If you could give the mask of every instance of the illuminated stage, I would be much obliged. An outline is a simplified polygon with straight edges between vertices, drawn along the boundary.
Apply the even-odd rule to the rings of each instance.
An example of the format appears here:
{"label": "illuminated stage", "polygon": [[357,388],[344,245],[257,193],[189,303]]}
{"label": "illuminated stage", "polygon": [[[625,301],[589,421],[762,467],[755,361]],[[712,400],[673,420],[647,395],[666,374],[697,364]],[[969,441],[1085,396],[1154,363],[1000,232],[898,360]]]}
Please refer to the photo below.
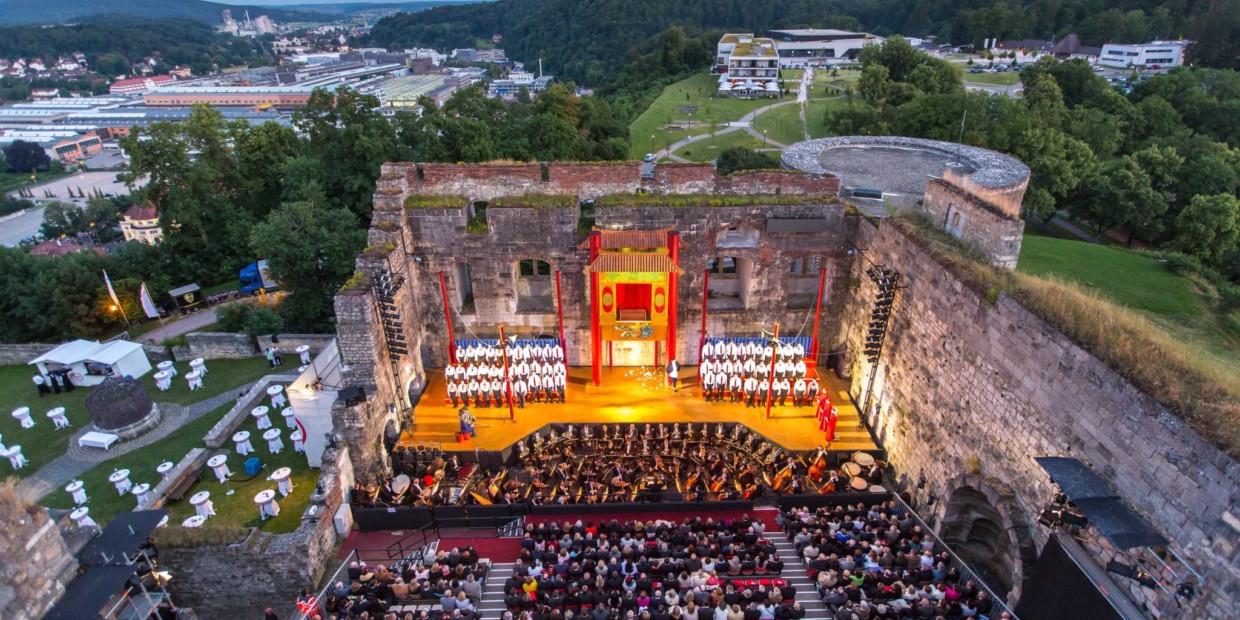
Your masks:
{"label": "illuminated stage", "polygon": [[[602,423],[613,424],[739,422],[787,449],[801,451],[813,450],[824,444],[825,433],[819,430],[813,407],[772,406],[770,420],[765,418],[765,408],[747,408],[743,403],[705,402],[698,388],[696,366],[681,369],[682,385],[677,393],[666,386],[663,371],[652,367],[602,368],[602,386],[591,385],[590,367],[569,367],[567,402],[563,404],[526,404],[524,409],[516,408],[516,421],[510,421],[508,407],[470,408],[478,420],[478,438],[459,444],[454,437],[459,427],[456,407],[444,402],[445,386],[442,370],[431,370],[423,398],[417,406],[415,424],[401,435],[400,446],[437,443],[447,451],[501,450],[548,423]],[[858,414],[846,392],[848,384],[828,373],[819,379],[840,413],[837,428],[838,440],[829,448],[833,451],[877,450],[866,429],[859,426]]]}

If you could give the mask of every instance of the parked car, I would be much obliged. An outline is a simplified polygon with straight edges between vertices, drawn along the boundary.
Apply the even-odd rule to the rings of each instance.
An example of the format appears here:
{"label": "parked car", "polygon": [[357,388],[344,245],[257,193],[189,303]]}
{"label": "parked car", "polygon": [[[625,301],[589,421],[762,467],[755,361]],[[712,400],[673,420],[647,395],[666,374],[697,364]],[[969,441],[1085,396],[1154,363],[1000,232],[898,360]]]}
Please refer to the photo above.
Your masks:
{"label": "parked car", "polygon": [[655,162],[657,158],[656,154],[652,153],[647,153],[643,158],[643,162],[650,163]]}

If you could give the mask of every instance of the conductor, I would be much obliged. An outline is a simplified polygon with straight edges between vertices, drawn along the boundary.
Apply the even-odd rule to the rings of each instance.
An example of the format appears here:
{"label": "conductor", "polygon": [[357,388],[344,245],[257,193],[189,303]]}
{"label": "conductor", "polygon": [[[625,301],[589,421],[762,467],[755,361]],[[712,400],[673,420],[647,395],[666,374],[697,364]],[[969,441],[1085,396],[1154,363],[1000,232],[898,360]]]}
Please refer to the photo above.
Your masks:
{"label": "conductor", "polygon": [[671,359],[666,367],[666,372],[668,380],[668,384],[672,387],[674,392],[677,391],[678,386],[679,364],[677,360]]}
{"label": "conductor", "polygon": [[458,439],[466,434],[476,438],[477,434],[475,429],[476,419],[474,415],[469,411],[468,407],[462,407],[459,411],[459,430]]}

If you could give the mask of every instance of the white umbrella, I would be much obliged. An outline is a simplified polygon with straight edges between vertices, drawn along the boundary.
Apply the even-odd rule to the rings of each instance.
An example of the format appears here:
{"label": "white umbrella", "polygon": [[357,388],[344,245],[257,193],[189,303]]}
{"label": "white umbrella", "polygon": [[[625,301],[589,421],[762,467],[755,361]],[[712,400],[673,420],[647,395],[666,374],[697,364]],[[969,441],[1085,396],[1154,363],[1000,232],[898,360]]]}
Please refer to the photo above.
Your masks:
{"label": "white umbrella", "polygon": [[776,82],[772,81],[771,82],[767,82],[765,87],[767,91],[772,92],[777,92],[781,89]]}

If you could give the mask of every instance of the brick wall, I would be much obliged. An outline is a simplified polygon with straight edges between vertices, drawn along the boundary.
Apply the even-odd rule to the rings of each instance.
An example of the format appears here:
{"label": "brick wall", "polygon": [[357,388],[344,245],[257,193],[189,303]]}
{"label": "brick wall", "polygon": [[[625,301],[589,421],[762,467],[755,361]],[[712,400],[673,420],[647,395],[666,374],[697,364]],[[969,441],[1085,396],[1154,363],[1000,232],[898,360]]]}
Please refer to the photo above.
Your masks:
{"label": "brick wall", "polygon": [[0,617],[17,620],[33,620],[41,617],[64,595],[66,583],[72,579],[78,565],[55,523],[49,517],[45,509],[29,505],[10,488],[0,488]]}
{"label": "brick wall", "polygon": [[1018,214],[1014,217],[1004,209],[976,195],[942,179],[930,179],[919,209],[929,217],[933,223],[958,238],[974,244],[984,251],[993,265],[1014,270],[1019,257],[1024,225]]}
{"label": "brick wall", "polygon": [[[1233,617],[1240,598],[1240,561],[1234,500],[1240,492],[1240,467],[1224,453],[1202,439],[1174,414],[1005,294],[993,304],[967,287],[891,224],[878,228],[863,222],[858,241],[870,259],[899,271],[904,289],[897,295],[888,337],[869,400],[871,422],[908,490],[923,504],[931,491],[942,499],[931,511],[941,520],[945,503],[967,474],[984,476],[1007,488],[1005,525],[1014,539],[1039,550],[1049,534],[1034,519],[1056,492],[1048,477],[1032,459],[1036,456],[1066,456],[1080,459],[1109,482],[1130,507],[1147,519],[1197,571],[1209,571],[1208,583],[1187,614],[1192,617]],[[869,263],[854,262],[852,277],[863,282],[858,294],[846,301],[844,318],[850,351],[860,352],[874,290],[861,273]],[[1169,612],[1175,605],[1158,590],[1143,589],[1130,580],[1114,578],[1130,597]],[[869,393],[870,366],[861,358],[852,369],[852,394],[863,407]],[[922,471],[930,484],[920,491],[913,486]],[[1109,556],[1088,545],[1101,563]]]}

